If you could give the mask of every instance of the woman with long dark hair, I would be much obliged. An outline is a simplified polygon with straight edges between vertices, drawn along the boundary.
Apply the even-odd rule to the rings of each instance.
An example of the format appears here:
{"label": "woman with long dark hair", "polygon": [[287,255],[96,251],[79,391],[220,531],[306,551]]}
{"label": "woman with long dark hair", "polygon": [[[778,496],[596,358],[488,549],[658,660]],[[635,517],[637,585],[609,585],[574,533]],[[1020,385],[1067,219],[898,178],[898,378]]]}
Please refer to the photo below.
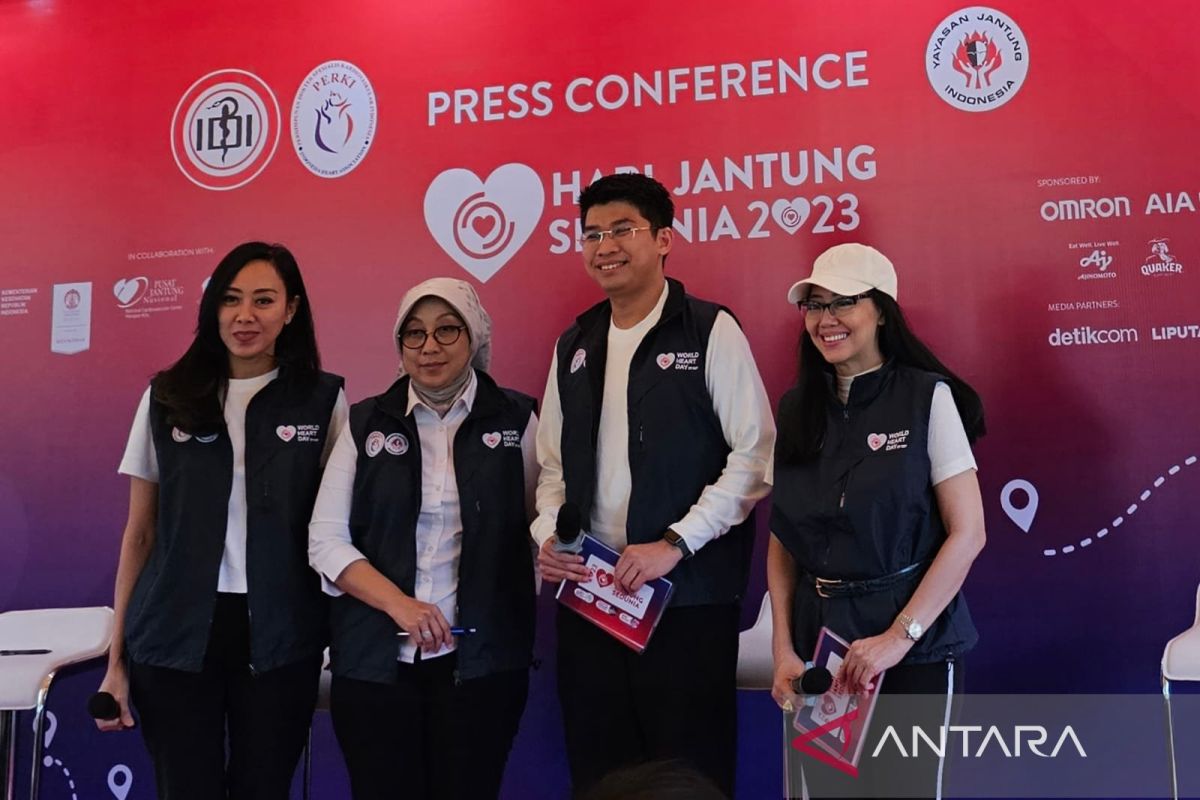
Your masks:
{"label": "woman with long dark hair", "polygon": [[[787,297],[802,313],[798,383],[780,402],[768,572],[774,628],[773,647],[775,666],[773,697],[786,709],[796,701],[792,685],[813,657],[818,632],[824,626],[851,644],[836,676],[847,693],[864,692],[886,671],[879,691],[884,695],[935,694],[933,733],[950,713],[951,699],[962,683],[962,658],[978,638],[960,588],[985,539],[983,510],[970,443],[985,432],[982,404],[976,392],[946,367],[912,332],[897,302],[898,284],[892,263],[878,250],[857,243],[832,247],[816,259],[811,276],[792,285]],[[906,764],[901,770],[861,768],[859,787],[874,775],[893,782],[903,773],[920,792],[934,793],[941,774],[938,758]],[[804,765],[809,789],[816,797],[842,777],[820,763]]]}
{"label": "woman with long dark hair", "polygon": [[537,477],[535,401],[498,385],[489,375],[492,324],[473,287],[461,279],[433,278],[410,289],[402,299],[393,334],[401,376],[386,392],[353,405],[349,424],[336,443],[321,485],[310,528],[310,561],[323,577],[332,599],[331,706],[334,728],[345,759],[355,800],[451,798],[458,800],[495,799],[527,696],[535,625],[533,555],[528,529]]}
{"label": "woman with long dark hair", "polygon": [[155,767],[159,798],[286,798],[314,709],[323,650],[327,642],[327,609],[317,576],[307,565],[307,526],[325,458],[349,414],[341,378],[321,371],[310,303],[294,256],[283,246],[251,241],[236,247],[217,265],[202,296],[194,340],[177,363],[157,374],[142,397],[119,471],[131,478],[130,506],[118,564],[115,595],[116,621],[108,669],[100,687],[119,703],[120,717],[96,722],[102,731],[134,727],[131,699]]}

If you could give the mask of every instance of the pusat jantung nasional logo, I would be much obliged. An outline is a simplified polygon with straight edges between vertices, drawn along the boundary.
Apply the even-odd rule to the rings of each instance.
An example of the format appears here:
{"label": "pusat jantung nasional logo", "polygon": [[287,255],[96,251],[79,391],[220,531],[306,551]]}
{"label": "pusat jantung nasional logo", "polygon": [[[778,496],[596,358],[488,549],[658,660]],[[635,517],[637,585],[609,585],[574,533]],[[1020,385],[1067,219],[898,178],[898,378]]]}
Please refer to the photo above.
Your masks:
{"label": "pusat jantung nasional logo", "polygon": [[176,163],[187,178],[199,186],[213,190],[230,190],[245,185],[262,172],[273,156],[278,142],[280,126],[280,111],[274,94],[264,81],[251,73],[236,69],[226,69],[210,73],[197,81],[184,93],[177,106],[171,122],[171,147]]}
{"label": "pusat jantung nasional logo", "polygon": [[988,7],[977,6],[964,8],[949,15],[937,25],[929,41],[925,57],[927,74],[932,88],[945,102],[958,109],[975,112],[992,110],[1006,104],[1023,85],[1028,71],[1029,55],[1026,38],[1016,23],[1004,13]]}
{"label": "pusat jantung nasional logo", "polygon": [[318,66],[305,78],[297,92],[292,108],[291,123],[292,140],[297,156],[312,173],[324,178],[341,177],[356,168],[366,156],[374,140],[377,116],[376,99],[372,86],[363,71],[347,61],[329,61]]}

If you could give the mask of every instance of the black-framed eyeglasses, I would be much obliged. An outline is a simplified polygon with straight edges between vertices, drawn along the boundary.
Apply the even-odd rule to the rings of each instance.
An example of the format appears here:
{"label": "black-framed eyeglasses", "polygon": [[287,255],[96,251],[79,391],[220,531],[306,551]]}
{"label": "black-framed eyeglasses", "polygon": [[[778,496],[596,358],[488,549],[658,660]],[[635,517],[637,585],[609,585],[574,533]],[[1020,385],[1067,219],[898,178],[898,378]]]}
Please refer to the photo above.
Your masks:
{"label": "black-framed eyeglasses", "polygon": [[813,314],[819,314],[827,309],[835,319],[839,314],[852,308],[861,300],[870,296],[870,291],[850,296],[836,296],[826,304],[815,300],[807,299],[799,302],[798,305],[803,312]]}
{"label": "black-framed eyeglasses", "polygon": [[[437,343],[446,346],[452,345],[460,338],[462,331],[466,329],[466,325],[439,325],[432,332],[432,336]],[[414,328],[400,332],[399,338],[401,345],[408,349],[421,349],[425,344],[431,332],[418,328]]]}
{"label": "black-framed eyeglasses", "polygon": [[584,232],[578,240],[582,247],[595,247],[600,245],[607,236],[615,240],[621,240],[632,239],[638,231],[653,230],[654,226],[649,225],[637,227],[629,225],[621,225],[608,230],[599,230]]}

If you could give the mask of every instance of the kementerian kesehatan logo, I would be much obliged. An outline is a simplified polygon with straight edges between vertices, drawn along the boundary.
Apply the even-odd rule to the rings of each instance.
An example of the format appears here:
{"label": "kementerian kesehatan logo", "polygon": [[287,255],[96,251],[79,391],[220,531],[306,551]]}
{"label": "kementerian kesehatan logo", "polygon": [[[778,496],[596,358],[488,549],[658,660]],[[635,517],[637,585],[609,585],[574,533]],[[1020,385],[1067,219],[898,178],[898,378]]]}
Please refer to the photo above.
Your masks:
{"label": "kementerian kesehatan logo", "polygon": [[179,168],[193,183],[210,190],[230,190],[244,185],[261,173],[273,156],[278,142],[280,127],[280,112],[276,98],[266,83],[251,73],[235,68],[210,73],[199,79],[184,93],[174,113],[171,130],[172,153]]}
{"label": "kementerian kesehatan logo", "polygon": [[364,159],[374,139],[377,114],[375,93],[365,74],[353,64],[343,61],[328,61],[313,69],[302,83],[295,96],[291,117],[291,131],[294,148],[302,163],[314,174],[324,178],[336,178],[351,172]]}
{"label": "kementerian kesehatan logo", "polygon": [[1023,85],[1028,71],[1029,55],[1026,39],[1020,28],[1010,17],[992,8],[977,6],[962,9],[947,16],[935,29],[929,41],[926,54],[926,69],[932,88],[944,101],[961,110],[977,112],[992,110],[1008,102]]}

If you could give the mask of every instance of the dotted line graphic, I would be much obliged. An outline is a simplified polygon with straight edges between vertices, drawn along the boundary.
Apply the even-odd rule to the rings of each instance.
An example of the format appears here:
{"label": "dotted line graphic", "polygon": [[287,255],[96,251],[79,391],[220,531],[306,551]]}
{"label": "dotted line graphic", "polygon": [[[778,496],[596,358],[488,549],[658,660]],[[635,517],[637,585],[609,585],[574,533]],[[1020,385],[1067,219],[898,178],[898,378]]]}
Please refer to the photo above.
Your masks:
{"label": "dotted line graphic", "polygon": [[[1117,516],[1110,522],[1110,526],[1101,529],[1092,536],[1079,540],[1078,545],[1066,545],[1060,549],[1050,548],[1043,550],[1043,555],[1047,557],[1053,557],[1060,554],[1068,555],[1080,549],[1091,546],[1094,542],[1109,535],[1111,529],[1119,528],[1123,523],[1139,509],[1139,504],[1146,502],[1152,496],[1152,489],[1146,489],[1138,496],[1138,501],[1131,504],[1126,508],[1123,516]],[[1160,487],[1166,482],[1168,477],[1175,477],[1182,469],[1180,465],[1176,464],[1167,471],[1166,476],[1159,475],[1153,483],[1154,490]],[[1197,461],[1197,456],[1191,456],[1183,461],[1183,466],[1193,466]]]}
{"label": "dotted line graphic", "polygon": [[62,761],[49,755],[45,755],[43,759],[43,763],[46,768],[56,766],[60,768],[64,776],[71,791],[71,800],[79,800],[75,792],[76,786],[69,769],[65,766]]}

